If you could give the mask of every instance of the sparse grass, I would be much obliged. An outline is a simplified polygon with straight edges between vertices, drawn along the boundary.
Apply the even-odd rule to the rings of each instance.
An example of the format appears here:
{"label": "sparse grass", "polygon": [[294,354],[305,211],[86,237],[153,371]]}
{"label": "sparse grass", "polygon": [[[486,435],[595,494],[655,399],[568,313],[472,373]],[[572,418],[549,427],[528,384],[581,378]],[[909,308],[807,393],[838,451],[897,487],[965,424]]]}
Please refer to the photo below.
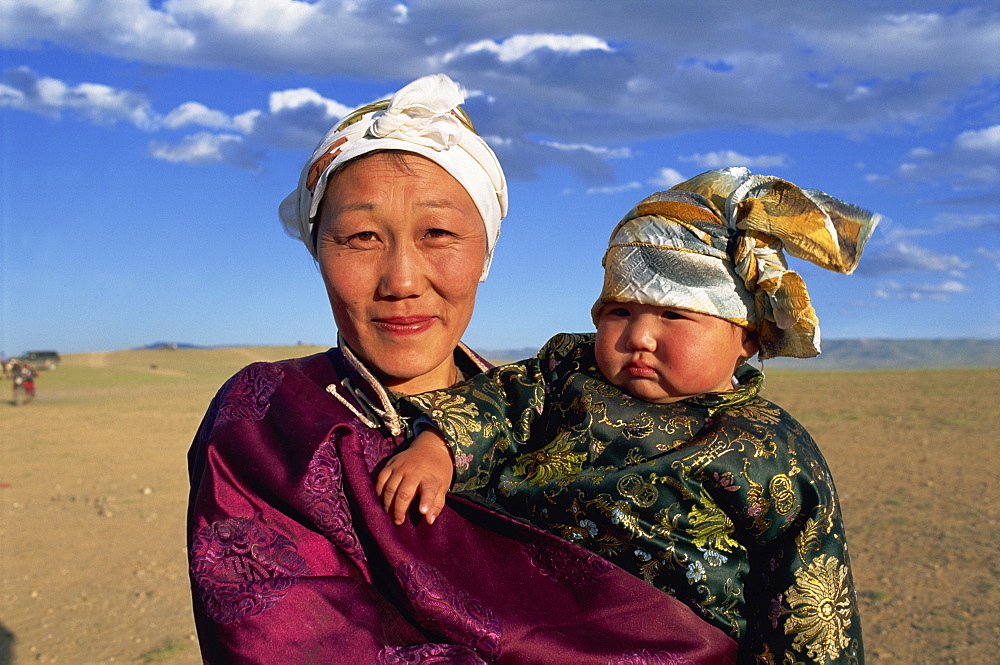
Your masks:
{"label": "sparse grass", "polygon": [[[0,384],[0,456],[0,526],[6,559],[0,569],[0,587],[10,600],[1,628],[16,636],[20,654],[35,648],[64,662],[97,662],[95,654],[132,662],[192,665],[201,662],[194,641],[173,638],[193,633],[184,549],[184,521],[187,487],[185,452],[211,398],[225,380],[250,362],[300,356],[325,350],[319,347],[249,347],[229,349],[178,349],[66,355],[59,370],[40,373],[37,401],[24,407],[10,406],[10,382]],[[1000,459],[995,430],[1000,412],[1000,370],[823,372],[768,370],[764,396],[781,405],[804,424],[826,454],[840,493],[857,587],[864,605],[863,617],[867,651],[892,654],[891,662],[940,663],[944,648],[952,662],[973,663],[995,661],[996,607],[1000,607],[1000,571],[995,554]],[[56,615],[75,643],[55,642],[44,625]],[[98,513],[107,506],[113,517]]]}
{"label": "sparse grass", "polygon": [[160,646],[144,653],[139,656],[140,663],[156,663],[163,662],[170,659],[174,656],[188,648],[189,644],[181,640],[172,639],[168,639]]}

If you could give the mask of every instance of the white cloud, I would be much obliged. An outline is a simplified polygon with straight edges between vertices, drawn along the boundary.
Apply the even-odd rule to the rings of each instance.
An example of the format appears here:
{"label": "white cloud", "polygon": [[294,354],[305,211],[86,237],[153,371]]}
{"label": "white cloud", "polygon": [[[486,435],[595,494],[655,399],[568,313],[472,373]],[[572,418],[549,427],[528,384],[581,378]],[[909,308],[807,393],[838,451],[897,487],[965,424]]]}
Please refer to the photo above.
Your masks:
{"label": "white cloud", "polygon": [[[396,83],[440,69],[470,89],[482,90],[491,133],[526,142],[538,136],[565,145],[617,145],[702,130],[833,131],[841,135],[928,129],[958,108],[971,109],[987,97],[992,79],[1000,15],[980,6],[914,11],[909,2],[851,3],[849,12],[829,3],[814,3],[794,13],[779,5],[755,7],[753,30],[737,29],[746,4],[732,0],[693,4],[680,13],[669,3],[633,3],[642,10],[608,14],[606,0],[504,3],[502,11],[484,11],[481,2],[411,0],[0,0],[1,41],[9,49],[44,47],[147,64],[271,73],[299,72],[331,80],[344,79]],[[911,166],[895,176],[897,180],[938,183],[985,198],[1000,190],[1000,170],[983,163],[985,155],[996,154],[996,131],[988,126],[960,134],[952,145],[932,146],[906,157]],[[341,115],[317,92],[324,113],[307,106],[245,111],[219,109],[233,124],[225,129],[219,117],[202,126],[260,136],[259,140],[290,148],[316,142],[321,117]],[[695,154],[705,169],[741,163],[757,168],[786,166],[786,155],[721,152]],[[21,89],[7,82],[0,90],[0,104],[24,108]],[[871,175],[869,181],[889,184],[889,176]],[[553,153],[538,168],[561,162]],[[127,121],[142,125],[141,113]]]}
{"label": "white cloud", "polygon": [[233,117],[232,122],[233,127],[245,134],[251,134],[256,126],[258,119],[262,117],[263,113],[257,109],[253,109],[237,115]]}
{"label": "white cloud", "polygon": [[573,144],[567,144],[554,141],[540,141],[541,144],[566,152],[574,152],[581,151],[609,159],[617,159],[628,158],[632,156],[631,150],[627,147],[621,148],[610,148],[579,143]]}
{"label": "white cloud", "polygon": [[667,189],[687,179],[675,169],[669,168],[661,168],[654,177],[650,178],[647,182],[649,184],[662,189]]}
{"label": "white cloud", "polygon": [[867,253],[859,265],[857,274],[870,276],[904,272],[943,272],[955,277],[961,277],[970,264],[957,256],[939,253],[918,246],[902,239],[879,251]]}
{"label": "white cloud", "polygon": [[496,56],[497,60],[502,63],[509,63],[521,60],[538,50],[546,50],[556,53],[575,55],[585,51],[593,51],[614,52],[605,40],[588,35],[577,34],[573,35],[547,34],[518,34],[501,41],[486,39],[462,46],[443,55],[442,61],[446,63],[458,57],[486,52]]}
{"label": "white cloud", "polygon": [[944,212],[935,216],[928,225],[920,227],[904,227],[894,222],[890,219],[884,219],[878,228],[889,241],[896,241],[909,237],[955,232],[965,233],[991,231],[1000,231],[1000,213],[985,213],[981,214]]}
{"label": "white cloud", "polygon": [[53,78],[40,76],[28,67],[5,70],[0,88],[0,105],[36,113],[59,117],[63,111],[74,111],[97,123],[127,122],[143,130],[153,130],[159,125],[160,120],[145,95],[96,83],[82,83],[72,86]]}
{"label": "white cloud", "polygon": [[162,142],[153,142],[150,146],[150,153],[155,158],[175,163],[203,164],[222,161],[222,148],[227,144],[231,145],[242,142],[242,137],[236,135],[214,134],[206,132],[202,132],[188,136],[179,144],[173,145]]}
{"label": "white cloud", "polygon": [[164,4],[164,11],[182,25],[208,24],[217,29],[224,25],[229,33],[256,34],[269,30],[278,35],[294,36],[321,12],[321,5],[331,3],[313,3],[294,0],[168,0]]}
{"label": "white cloud", "polygon": [[248,149],[242,136],[231,134],[214,134],[207,132],[200,132],[185,137],[180,143],[176,144],[155,141],[150,144],[149,151],[152,157],[169,162],[196,165],[204,165],[222,162],[242,168],[254,170],[258,167],[258,157]]}
{"label": "white cloud", "polygon": [[[96,124],[109,124],[122,121],[148,132],[196,127],[242,133],[249,142],[289,149],[312,148],[329,127],[353,108],[322,96],[310,88],[287,89],[270,93],[267,112],[254,108],[231,116],[224,111],[210,108],[197,101],[184,102],[163,116],[156,112],[145,95],[101,84],[88,82],[71,85],[57,79],[40,76],[29,68],[22,67],[5,71],[0,86],[0,106],[59,118],[65,111],[72,111]],[[247,150],[235,151],[231,136],[221,135],[212,143],[207,132],[187,137],[179,146],[158,141],[151,153],[159,159],[196,164],[224,161],[245,168],[256,168],[258,155]],[[226,159],[214,160],[208,156],[226,147]]]}
{"label": "white cloud", "polygon": [[988,261],[996,268],[1000,270],[1000,250],[994,249],[990,249],[979,247],[974,252],[976,255],[984,257]]}
{"label": "white cloud", "polygon": [[732,150],[724,150],[705,153],[698,153],[688,156],[679,157],[679,161],[691,162],[703,169],[714,169],[735,166],[743,166],[753,168],[770,168],[788,166],[788,156],[783,154],[769,155],[764,154],[753,157],[742,154]]}
{"label": "white cloud", "polygon": [[409,18],[409,9],[406,4],[399,2],[393,8],[395,15],[395,20],[397,23],[404,24],[408,22]]}
{"label": "white cloud", "polygon": [[179,25],[174,15],[167,9],[163,11],[152,9],[146,0],[117,0],[113,2],[78,0],[18,0],[14,2],[0,3],[0,24],[4,24],[3,41],[8,46],[26,46],[49,42],[79,49],[118,55],[128,54],[146,59],[185,51],[193,47],[198,37],[194,32]]}
{"label": "white cloud", "polygon": [[[611,118],[633,118],[651,128],[668,119],[674,128],[749,127],[784,130],[852,127],[861,131],[917,126],[948,112],[966,91],[990,79],[1000,16],[980,7],[915,12],[902,0],[871,4],[852,3],[850,12],[815,3],[806,10],[790,12],[779,6],[755,8],[753,30],[735,29],[745,3],[727,0],[688,7],[681,14],[669,3],[639,3],[640,10],[608,15],[606,0],[563,2],[507,2],[500,11],[484,11],[482,4],[456,1],[344,0],[19,0],[0,3],[4,46],[17,48],[46,44],[142,62],[274,72],[294,71],[382,80],[405,80],[425,73],[437,63],[499,97],[530,105],[560,97],[567,116],[592,113],[595,101],[613,101],[606,109]],[[605,56],[577,68],[562,62],[590,54]],[[613,142],[615,123],[598,117],[607,133],[596,141]]]}
{"label": "white cloud", "polygon": [[591,187],[586,190],[586,194],[599,194],[608,195],[617,194],[642,188],[642,184],[638,182],[632,182],[614,186],[596,187]]}
{"label": "white cloud", "polygon": [[936,150],[922,147],[912,149],[906,154],[907,160],[899,164],[894,175],[897,180],[916,184],[936,186],[946,185],[956,192],[977,192],[975,201],[986,204],[995,203],[1000,197],[1000,168],[996,163],[1000,153],[1000,124],[962,132]]}
{"label": "white cloud", "polygon": [[174,129],[190,125],[195,125],[217,129],[225,129],[232,128],[235,124],[233,120],[223,112],[210,109],[197,102],[188,102],[179,106],[167,114],[163,120],[164,127]]}
{"label": "white cloud", "polygon": [[273,114],[279,114],[286,111],[295,111],[307,107],[318,107],[323,109],[328,117],[332,119],[339,119],[355,109],[326,98],[310,88],[299,88],[273,92],[269,95],[269,111]]}
{"label": "white cloud", "polygon": [[970,130],[962,133],[955,139],[955,144],[958,148],[965,150],[1000,155],[1000,124],[977,130]]}
{"label": "white cloud", "polygon": [[952,280],[948,280],[938,284],[917,284],[905,285],[895,281],[887,281],[879,283],[874,294],[880,298],[887,299],[917,301],[933,301],[940,302],[949,300],[951,296],[968,292],[970,289],[960,282]]}

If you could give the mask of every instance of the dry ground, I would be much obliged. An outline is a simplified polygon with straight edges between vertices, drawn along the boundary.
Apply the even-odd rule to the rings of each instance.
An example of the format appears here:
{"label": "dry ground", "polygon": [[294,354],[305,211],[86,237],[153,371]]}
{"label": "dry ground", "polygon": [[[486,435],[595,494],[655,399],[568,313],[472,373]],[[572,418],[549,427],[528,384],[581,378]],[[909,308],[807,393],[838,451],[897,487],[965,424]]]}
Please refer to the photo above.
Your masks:
{"label": "dry ground", "polygon": [[[99,353],[67,356],[60,370],[40,375],[38,400],[24,407],[12,407],[6,381],[0,401],[0,665],[36,663],[159,663],[185,665],[200,662],[189,610],[183,534],[186,491],[185,451],[210,397],[225,378],[249,361],[301,355],[315,350],[301,347]],[[821,444],[836,475],[845,513],[865,626],[869,663],[996,663],[1000,652],[998,533],[998,451],[995,431],[1000,400],[1000,370],[813,373],[769,370],[767,395],[800,418]]]}

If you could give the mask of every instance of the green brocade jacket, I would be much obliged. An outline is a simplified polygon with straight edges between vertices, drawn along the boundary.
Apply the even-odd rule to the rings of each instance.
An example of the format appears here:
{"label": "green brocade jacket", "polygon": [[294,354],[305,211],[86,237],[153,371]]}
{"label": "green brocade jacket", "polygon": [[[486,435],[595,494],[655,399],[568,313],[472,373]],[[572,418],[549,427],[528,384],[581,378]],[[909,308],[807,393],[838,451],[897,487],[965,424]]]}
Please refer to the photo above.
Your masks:
{"label": "green brocade jacket", "polygon": [[784,410],[758,396],[764,375],[746,364],[736,374],[741,386],[730,392],[707,394],[670,404],[652,404],[626,395],[604,379],[595,364],[593,334],[561,334],[550,340],[534,359],[495,368],[453,388],[408,398],[442,431],[453,449],[456,466],[454,491],[475,490],[513,514],[591,550],[694,607],[708,621],[726,631],[740,643],[740,663],[863,663],[860,621],[836,491],[826,462],[808,432]]}

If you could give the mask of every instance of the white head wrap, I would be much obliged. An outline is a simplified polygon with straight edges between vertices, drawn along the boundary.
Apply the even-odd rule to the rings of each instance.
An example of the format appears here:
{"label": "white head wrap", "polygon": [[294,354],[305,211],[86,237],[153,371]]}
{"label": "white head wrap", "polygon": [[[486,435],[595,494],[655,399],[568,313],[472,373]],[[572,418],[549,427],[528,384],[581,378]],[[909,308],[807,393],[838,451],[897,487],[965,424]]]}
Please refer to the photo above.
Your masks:
{"label": "white head wrap", "polygon": [[481,215],[487,234],[487,253],[480,281],[484,281],[488,273],[501,222],[507,211],[507,192],[504,174],[495,155],[488,145],[474,130],[460,106],[465,98],[458,85],[446,75],[438,74],[420,78],[402,88],[388,101],[361,107],[328,132],[303,168],[298,187],[280,204],[279,213],[287,231],[304,242],[312,255],[316,257],[312,228],[330,175],[350,160],[375,150],[396,150],[418,154],[435,162],[455,178],[468,192]]}

